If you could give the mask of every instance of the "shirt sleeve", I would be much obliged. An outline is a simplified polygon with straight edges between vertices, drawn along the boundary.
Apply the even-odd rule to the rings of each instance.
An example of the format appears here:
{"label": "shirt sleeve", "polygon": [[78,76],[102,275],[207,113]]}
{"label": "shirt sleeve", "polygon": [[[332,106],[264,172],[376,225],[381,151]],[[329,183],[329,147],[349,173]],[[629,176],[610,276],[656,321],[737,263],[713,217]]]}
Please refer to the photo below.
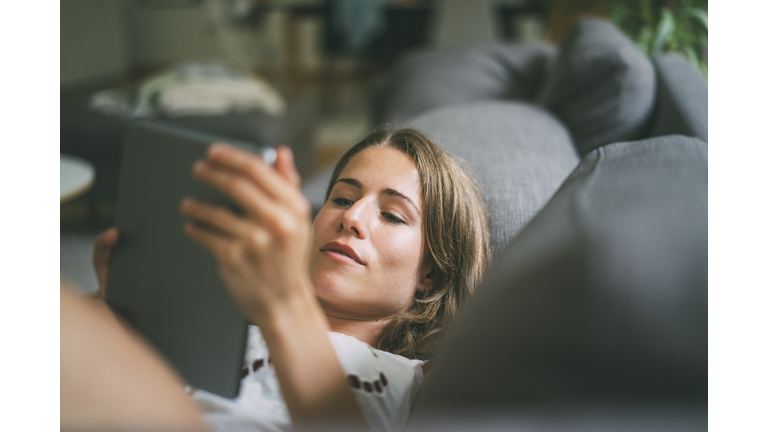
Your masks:
{"label": "shirt sleeve", "polygon": [[404,430],[408,418],[411,405],[423,378],[422,361],[410,359],[373,348],[369,345],[350,336],[331,332],[329,336],[353,393],[368,423],[375,432],[387,432]]}

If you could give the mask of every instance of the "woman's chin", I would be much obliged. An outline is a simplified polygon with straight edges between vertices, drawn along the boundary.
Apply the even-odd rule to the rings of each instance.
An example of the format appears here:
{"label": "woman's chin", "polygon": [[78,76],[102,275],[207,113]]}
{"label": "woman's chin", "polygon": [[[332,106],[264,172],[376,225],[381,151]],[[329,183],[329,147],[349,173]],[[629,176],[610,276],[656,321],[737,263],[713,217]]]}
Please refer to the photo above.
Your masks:
{"label": "woman's chin", "polygon": [[338,273],[330,272],[321,272],[313,278],[315,294],[326,311],[333,310],[338,312],[345,311],[349,313],[361,313],[365,307],[361,307],[360,300],[364,297],[357,290],[355,285]]}
{"label": "woman's chin", "polygon": [[343,299],[348,288],[349,282],[344,276],[332,271],[322,271],[315,274],[312,278],[315,294],[322,299],[326,298],[331,299]]}

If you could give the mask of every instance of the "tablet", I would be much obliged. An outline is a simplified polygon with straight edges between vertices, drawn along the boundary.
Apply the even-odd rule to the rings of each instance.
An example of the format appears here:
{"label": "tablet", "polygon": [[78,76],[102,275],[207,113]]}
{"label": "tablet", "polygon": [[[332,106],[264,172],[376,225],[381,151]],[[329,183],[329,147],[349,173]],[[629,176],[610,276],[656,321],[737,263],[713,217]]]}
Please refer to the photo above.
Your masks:
{"label": "tablet", "polygon": [[272,164],[276,155],[274,149],[170,126],[159,122],[143,120],[131,123],[125,140],[119,179],[116,224],[120,232],[120,240],[113,253],[108,282],[107,301],[113,310],[145,337],[176,370],[190,386],[231,398],[238,394],[247,334],[247,321],[233,303],[219,275],[214,255],[190,238],[183,231],[185,219],[180,212],[180,202],[188,196],[237,210],[233,203],[221,193],[192,178],[192,163],[203,158],[208,147],[212,142],[225,142],[260,154]]}

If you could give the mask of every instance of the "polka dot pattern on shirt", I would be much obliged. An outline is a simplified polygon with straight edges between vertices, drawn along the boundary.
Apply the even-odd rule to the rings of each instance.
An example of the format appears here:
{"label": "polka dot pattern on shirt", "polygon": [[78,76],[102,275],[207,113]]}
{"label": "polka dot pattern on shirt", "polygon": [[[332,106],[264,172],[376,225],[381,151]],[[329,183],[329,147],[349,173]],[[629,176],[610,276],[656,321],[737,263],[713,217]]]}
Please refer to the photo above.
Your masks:
{"label": "polka dot pattern on shirt", "polygon": [[385,388],[388,384],[388,380],[384,374],[380,372],[379,379],[372,382],[365,381],[361,381],[356,375],[347,375],[347,379],[350,386],[351,387],[356,390],[360,390],[361,389],[368,393],[373,393],[374,391],[380,394],[383,394]]}

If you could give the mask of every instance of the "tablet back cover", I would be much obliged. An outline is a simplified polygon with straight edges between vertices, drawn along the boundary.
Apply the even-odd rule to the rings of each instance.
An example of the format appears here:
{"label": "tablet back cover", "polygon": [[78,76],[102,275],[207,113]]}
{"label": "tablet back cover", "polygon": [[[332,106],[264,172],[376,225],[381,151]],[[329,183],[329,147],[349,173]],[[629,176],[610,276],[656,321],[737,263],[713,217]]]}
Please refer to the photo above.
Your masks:
{"label": "tablet back cover", "polygon": [[217,264],[212,254],[183,233],[185,219],[180,213],[180,203],[184,197],[191,196],[209,202],[233,207],[223,195],[193,178],[191,173],[194,161],[204,158],[208,145],[221,140],[259,153],[258,147],[147,121],[137,121],[129,128],[122,157],[117,210],[117,226],[120,231],[120,240],[113,253],[108,285],[107,301],[113,309],[145,337],[175,368],[189,385],[231,398],[238,394],[247,332],[247,321],[233,303],[223,282],[218,275]]}

